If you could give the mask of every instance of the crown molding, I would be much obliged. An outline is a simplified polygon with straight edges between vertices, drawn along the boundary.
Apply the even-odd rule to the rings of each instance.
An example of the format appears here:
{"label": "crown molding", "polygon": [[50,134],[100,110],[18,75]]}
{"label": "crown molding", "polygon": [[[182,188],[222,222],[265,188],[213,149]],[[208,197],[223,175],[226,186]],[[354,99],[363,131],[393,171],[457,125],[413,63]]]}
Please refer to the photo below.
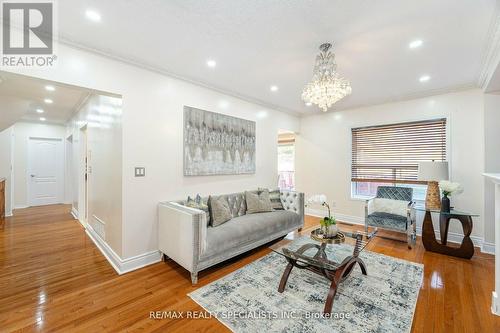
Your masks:
{"label": "crown molding", "polygon": [[[429,90],[420,92],[416,92],[403,95],[397,97],[393,97],[385,99],[375,102],[361,103],[350,106],[347,106],[343,108],[334,108],[325,113],[332,113],[334,112],[347,111],[367,107],[372,107],[387,104],[399,102],[403,102],[423,98],[446,94],[457,93],[478,88],[475,82],[472,82],[467,84],[443,88]],[[315,115],[324,114],[324,112],[318,112],[303,114],[301,114],[301,117],[313,116]]]}
{"label": "crown molding", "polygon": [[500,62],[500,0],[497,0],[488,32],[485,45],[482,52],[482,56],[481,67],[478,79],[477,84],[484,91],[487,87],[496,69]]}
{"label": "crown molding", "polygon": [[300,111],[289,109],[248,96],[238,93],[234,91],[225,89],[191,77],[183,76],[153,65],[144,62],[136,59],[116,55],[97,49],[86,46],[60,35],[57,39],[58,42],[69,47],[98,55],[136,67],[165,76],[180,80],[200,87],[205,88],[254,104],[267,108],[279,111],[296,117],[300,116]]}

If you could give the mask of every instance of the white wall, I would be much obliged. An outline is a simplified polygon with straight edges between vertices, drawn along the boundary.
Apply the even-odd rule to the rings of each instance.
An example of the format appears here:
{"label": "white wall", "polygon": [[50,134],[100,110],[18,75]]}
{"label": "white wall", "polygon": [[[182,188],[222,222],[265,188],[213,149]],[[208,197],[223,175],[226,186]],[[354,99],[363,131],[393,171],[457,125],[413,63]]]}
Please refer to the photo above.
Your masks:
{"label": "white wall", "polygon": [[[473,235],[482,238],[484,234],[483,217],[483,179],[482,174],[484,166],[483,111],[483,99],[481,90],[465,91],[400,102],[329,113],[302,118],[300,133],[297,139],[297,153],[296,180],[298,190],[305,191],[307,195],[322,193],[337,204],[334,210],[337,214],[350,216],[355,221],[364,221],[364,201],[351,199],[350,183],[351,173],[351,128],[379,124],[385,124],[445,117],[448,119],[449,143],[448,159],[450,164],[451,180],[462,183],[465,189],[464,193],[451,199],[453,205],[462,210],[479,213],[480,217],[474,219]],[[454,224],[450,226],[450,231],[461,232],[461,228]]]}
{"label": "white wall", "polygon": [[13,127],[10,127],[0,132],[0,178],[5,178],[6,181],[5,186],[5,211],[6,215],[12,215],[12,167],[12,143]]}
{"label": "white wall", "polygon": [[[59,44],[57,67],[48,69],[26,68],[1,68],[5,70],[117,94],[123,96],[123,152],[122,169],[123,173],[122,230],[122,259],[157,250],[157,202],[164,200],[176,199],[198,192],[204,194],[240,191],[261,186],[275,186],[277,179],[277,129],[289,130],[297,132],[299,128],[299,119],[293,116],[238,99],[212,90],[90,53]],[[253,175],[184,178],[182,168],[182,117],[184,105],[232,115],[257,122],[257,173]],[[134,166],[146,166],[146,178],[134,178]]]}
{"label": "white wall", "polygon": [[[500,95],[496,94],[484,94],[484,110],[485,114],[484,119],[485,129],[484,127],[485,155],[485,167],[484,171],[488,173],[500,173]],[[484,183],[485,188],[484,195],[485,238],[485,241],[492,244],[496,241],[494,240],[495,220],[495,192],[494,183],[485,178]]]}
{"label": "white wall", "polygon": [[71,135],[73,139],[72,173],[77,180],[76,190],[79,204],[73,206],[78,212],[79,218],[83,220],[84,211],[77,208],[83,206],[84,186],[83,172],[84,168],[84,157],[80,148],[82,143],[81,128],[86,126],[88,164],[91,171],[88,175],[88,216],[87,221],[99,235],[101,227],[104,223],[104,240],[113,250],[117,255],[122,256],[122,131],[121,122],[122,118],[121,99],[117,98],[93,94],[86,101],[67,125],[67,136]]}
{"label": "white wall", "polygon": [[28,206],[27,188],[28,184],[27,182],[28,140],[29,137],[54,138],[61,139],[64,143],[66,130],[64,126],[50,124],[23,122],[19,122],[13,125],[14,139],[14,208],[22,208]]}

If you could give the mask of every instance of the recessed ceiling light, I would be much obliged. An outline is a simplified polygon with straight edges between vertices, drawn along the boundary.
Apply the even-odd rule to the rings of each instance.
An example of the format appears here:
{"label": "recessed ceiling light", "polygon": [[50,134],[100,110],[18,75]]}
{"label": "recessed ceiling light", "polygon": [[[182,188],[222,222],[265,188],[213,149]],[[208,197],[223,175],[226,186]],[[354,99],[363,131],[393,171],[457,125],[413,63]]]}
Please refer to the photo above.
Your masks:
{"label": "recessed ceiling light", "polygon": [[40,108],[36,109],[36,112],[42,114],[40,113],[44,113],[44,110]]}
{"label": "recessed ceiling light", "polygon": [[101,16],[98,12],[88,9],[90,10],[86,10],[85,14],[87,18],[88,19],[92,21],[97,22],[101,21]]}
{"label": "recessed ceiling light", "polygon": [[215,60],[210,60],[212,59],[208,60],[207,61],[206,63],[208,67],[212,68],[216,67],[217,64]]}
{"label": "recessed ceiling light", "polygon": [[55,91],[55,87],[51,85],[47,85],[46,87],[45,85],[45,89],[48,91]]}
{"label": "recessed ceiling light", "polygon": [[305,103],[306,106],[310,106],[313,104],[310,102]]}
{"label": "recessed ceiling light", "polygon": [[428,75],[424,75],[420,77],[419,80],[421,82],[426,82],[430,80],[432,78]]}
{"label": "recessed ceiling light", "polygon": [[44,98],[44,102],[47,104],[52,104],[53,102],[53,100],[51,99],[46,98],[45,100]]}
{"label": "recessed ceiling light", "polygon": [[269,87],[271,88],[269,89],[273,92],[279,91],[277,90],[279,89],[278,86],[274,85],[273,85]]}
{"label": "recessed ceiling light", "polygon": [[39,120],[42,121],[46,121],[46,118],[42,117],[40,117]]}
{"label": "recessed ceiling light", "polygon": [[422,40],[418,39],[416,40],[415,40],[409,43],[409,48],[412,49],[418,48],[418,47],[422,46],[423,42]]}

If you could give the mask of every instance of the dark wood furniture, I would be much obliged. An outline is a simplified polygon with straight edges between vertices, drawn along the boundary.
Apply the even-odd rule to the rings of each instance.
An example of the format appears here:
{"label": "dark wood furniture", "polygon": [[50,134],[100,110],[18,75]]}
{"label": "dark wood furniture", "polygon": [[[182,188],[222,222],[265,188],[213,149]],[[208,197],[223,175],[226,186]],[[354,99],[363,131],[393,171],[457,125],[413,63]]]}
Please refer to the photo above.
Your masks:
{"label": "dark wood furniture", "polygon": [[4,225],[5,219],[5,178],[0,178],[0,227]]}
{"label": "dark wood furniture", "polygon": [[[306,269],[315,273],[323,276],[331,281],[323,312],[326,313],[331,313],[334,299],[338,287],[351,273],[357,263],[360,267],[363,275],[367,275],[367,271],[366,266],[358,255],[374,237],[377,232],[377,228],[369,233],[363,232],[339,232],[340,237],[333,239],[321,239],[319,229],[316,229],[311,232],[311,240],[303,244],[294,243],[286,239],[272,246],[271,250],[284,256],[288,262],[282,277],[278,288],[278,292],[284,292],[288,278],[293,268]],[[340,263],[328,259],[326,248],[328,244],[339,243],[342,242],[350,243],[354,245],[353,251],[351,255],[345,257]]]}
{"label": "dark wood furniture", "polygon": [[[477,215],[459,211],[453,210],[449,212],[442,212],[438,210],[426,209],[423,207],[416,207],[415,210],[425,211],[422,232],[422,241],[425,248],[428,251],[434,252],[451,256],[469,259],[474,255],[474,247],[470,235],[472,231],[473,225],[472,217]],[[448,233],[450,221],[454,219],[458,220],[462,226],[464,236],[460,246],[450,246],[448,243]],[[437,240],[435,234],[432,222],[432,213],[436,213],[439,214],[440,233],[440,241]]]}

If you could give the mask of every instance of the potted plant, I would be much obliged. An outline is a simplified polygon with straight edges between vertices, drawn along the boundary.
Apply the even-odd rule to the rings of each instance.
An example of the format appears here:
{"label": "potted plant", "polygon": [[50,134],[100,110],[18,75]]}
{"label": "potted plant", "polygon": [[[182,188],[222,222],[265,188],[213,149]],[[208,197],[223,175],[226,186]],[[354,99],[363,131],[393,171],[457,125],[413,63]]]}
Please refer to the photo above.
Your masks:
{"label": "potted plant", "polygon": [[459,194],[463,192],[463,190],[462,186],[458,183],[451,182],[449,181],[443,180],[439,182],[439,186],[443,194],[443,196],[441,202],[441,211],[446,212],[450,212],[450,201],[449,196]]}
{"label": "potted plant", "polygon": [[325,238],[332,238],[336,236],[338,231],[338,226],[337,228],[336,220],[331,214],[331,210],[329,204],[327,203],[327,199],[325,195],[314,195],[309,198],[307,202],[309,204],[319,204],[324,207],[326,207],[328,212],[328,216],[326,216],[320,221],[321,229]]}

